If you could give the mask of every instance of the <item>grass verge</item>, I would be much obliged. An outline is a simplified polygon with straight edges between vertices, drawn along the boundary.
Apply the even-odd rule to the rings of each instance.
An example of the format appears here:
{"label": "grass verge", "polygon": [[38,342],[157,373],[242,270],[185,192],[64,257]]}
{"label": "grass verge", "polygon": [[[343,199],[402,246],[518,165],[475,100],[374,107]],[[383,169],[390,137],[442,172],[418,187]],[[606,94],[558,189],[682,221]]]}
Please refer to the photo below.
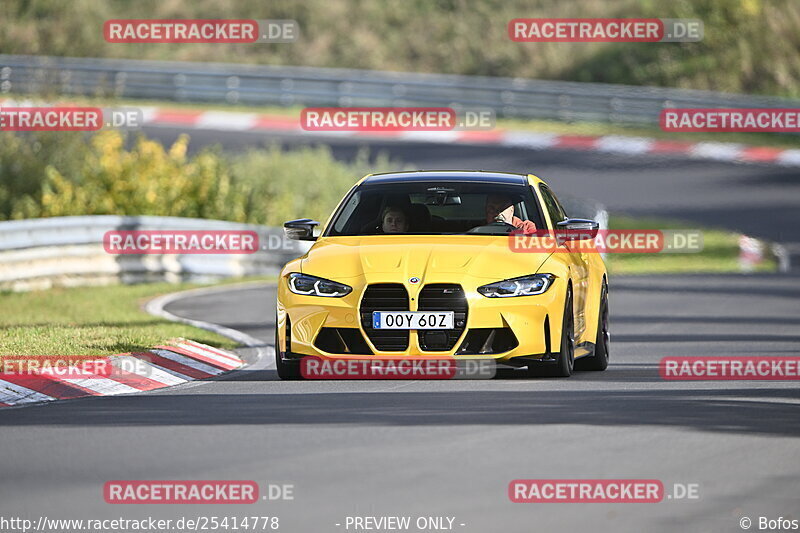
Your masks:
{"label": "grass verge", "polygon": [[[698,225],[669,219],[647,218],[639,218],[611,215],[609,219],[609,228],[618,230],[643,229],[675,230],[686,229],[702,230],[703,235],[703,250],[696,253],[669,253],[607,254],[606,264],[610,274],[616,275],[627,274],[717,273],[734,273],[741,272],[739,261],[739,234],[728,230],[698,227]],[[765,259],[754,268],[758,272],[776,272],[778,263],[766,245]]]}
{"label": "grass verge", "polygon": [[[144,302],[159,295],[202,286],[198,284],[181,284],[158,283],[135,285],[116,285],[96,287],[62,288],[21,293],[0,292],[0,308],[14,311],[0,315],[0,355],[89,355],[104,356],[127,352],[142,351],[176,337],[183,337],[214,346],[230,349],[236,346],[235,342],[217,334],[187,325],[175,323],[147,314],[142,308]],[[237,278],[226,283],[245,281]]]}

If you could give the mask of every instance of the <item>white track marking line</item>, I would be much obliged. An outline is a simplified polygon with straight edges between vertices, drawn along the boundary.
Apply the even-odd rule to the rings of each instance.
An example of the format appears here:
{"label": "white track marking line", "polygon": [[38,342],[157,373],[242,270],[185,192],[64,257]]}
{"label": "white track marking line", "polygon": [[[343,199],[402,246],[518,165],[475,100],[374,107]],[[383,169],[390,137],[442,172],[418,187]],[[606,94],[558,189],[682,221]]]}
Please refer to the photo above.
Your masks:
{"label": "white track marking line", "polygon": [[538,149],[543,149],[551,147],[556,144],[559,135],[550,133],[522,132],[512,131],[504,133],[502,140],[499,144],[507,146],[518,147],[524,147]]}
{"label": "white track marking line", "polygon": [[143,358],[135,358],[131,356],[122,356],[117,359],[131,359],[130,363],[120,367],[126,371],[157,382],[166,386],[182,384],[193,379],[176,372],[160,367],[150,362]]}
{"label": "white track marking line", "polygon": [[175,346],[197,354],[202,355],[219,363],[234,368],[236,368],[242,365],[241,359],[223,355],[197,346],[183,343],[176,343]]}
{"label": "white track marking line", "polygon": [[56,400],[56,398],[4,380],[0,380],[0,401],[13,405],[25,403],[30,403]]}
{"label": "white track marking line", "polygon": [[87,377],[85,378],[59,378],[58,381],[75,385],[96,392],[101,395],[112,395],[133,393],[142,391],[135,388],[105,377]]}
{"label": "white track marking line", "polygon": [[241,131],[251,129],[257,124],[258,118],[257,114],[240,113],[216,111],[209,111],[201,114],[195,125],[196,128],[212,129],[230,131]]}
{"label": "white track marking line", "polygon": [[617,136],[603,136],[597,141],[596,149],[602,152],[628,154],[643,154],[649,152],[653,144],[653,139],[644,138]]}
{"label": "white track marking line", "polygon": [[181,383],[192,381],[197,379],[183,374],[177,371],[164,367],[160,366],[153,362],[147,361],[147,364],[153,367],[160,376],[159,371],[170,375],[177,379],[181,380]]}
{"label": "white track marking line", "polygon": [[459,131],[452,130],[450,131],[403,131],[392,137],[414,141],[421,141],[445,143],[451,143],[456,141],[460,135]]}
{"label": "white track marking line", "polygon": [[800,166],[800,150],[794,149],[788,149],[790,150],[785,150],[779,154],[775,161],[779,164],[790,166]]}
{"label": "white track marking line", "polygon": [[[153,349],[152,352],[160,356],[175,362],[194,369],[212,376],[225,372],[225,370],[214,367],[200,361],[181,354],[161,349]],[[198,378],[189,378],[193,380]]]}
{"label": "white track marking line", "polygon": [[738,159],[744,145],[728,143],[702,142],[694,145],[689,152],[690,156],[698,158],[727,161],[734,161]]}

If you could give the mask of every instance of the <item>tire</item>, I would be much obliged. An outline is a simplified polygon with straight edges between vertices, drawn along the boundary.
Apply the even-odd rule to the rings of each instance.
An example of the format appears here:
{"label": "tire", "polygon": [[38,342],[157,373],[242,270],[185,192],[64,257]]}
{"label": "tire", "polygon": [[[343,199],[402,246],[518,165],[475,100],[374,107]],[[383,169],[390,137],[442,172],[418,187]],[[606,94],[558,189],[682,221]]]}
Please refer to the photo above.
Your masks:
{"label": "tire", "polygon": [[299,362],[287,362],[282,359],[279,349],[278,336],[278,326],[277,317],[276,315],[275,326],[275,363],[278,376],[282,380],[300,380],[302,379]]}
{"label": "tire", "polygon": [[562,322],[562,331],[560,349],[555,366],[544,367],[536,365],[529,365],[528,370],[529,376],[542,377],[567,377],[571,376],[575,364],[574,355],[575,351],[574,328],[574,318],[572,306],[572,290],[568,287],[565,302],[564,316]]}
{"label": "tire", "polygon": [[603,371],[607,369],[609,361],[610,335],[609,330],[609,317],[608,294],[607,284],[604,282],[601,290],[600,307],[598,317],[598,327],[595,345],[594,355],[590,357],[584,357],[575,362],[575,369],[579,370],[598,371]]}

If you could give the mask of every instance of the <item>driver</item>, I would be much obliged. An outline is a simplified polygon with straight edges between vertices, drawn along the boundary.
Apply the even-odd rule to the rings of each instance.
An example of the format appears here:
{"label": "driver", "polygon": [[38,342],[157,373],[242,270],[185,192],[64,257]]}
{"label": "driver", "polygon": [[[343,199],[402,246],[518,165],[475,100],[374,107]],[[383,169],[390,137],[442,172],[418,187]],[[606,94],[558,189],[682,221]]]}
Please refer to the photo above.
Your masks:
{"label": "driver", "polygon": [[494,222],[503,222],[511,225],[525,233],[532,233],[536,231],[536,227],[535,223],[529,220],[522,220],[514,215],[514,201],[510,196],[503,194],[491,194],[487,196],[485,208],[487,225]]}
{"label": "driver", "polygon": [[387,234],[396,233],[404,233],[408,232],[409,226],[409,218],[404,210],[397,206],[387,206],[383,211],[381,219],[382,223],[381,228],[383,232]]}

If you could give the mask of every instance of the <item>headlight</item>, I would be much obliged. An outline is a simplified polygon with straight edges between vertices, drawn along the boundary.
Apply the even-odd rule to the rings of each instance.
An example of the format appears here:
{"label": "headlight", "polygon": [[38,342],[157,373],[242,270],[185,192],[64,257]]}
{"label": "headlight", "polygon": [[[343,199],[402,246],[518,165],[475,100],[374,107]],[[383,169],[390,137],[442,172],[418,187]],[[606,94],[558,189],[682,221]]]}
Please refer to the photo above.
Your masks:
{"label": "headlight", "polygon": [[556,277],[551,274],[535,274],[506,280],[489,284],[482,286],[477,289],[479,293],[486,297],[493,298],[514,297],[521,296],[538,295],[546,292]]}
{"label": "headlight", "polygon": [[342,297],[350,293],[352,289],[350,286],[335,282],[325,279],[299,273],[291,273],[288,277],[288,286],[292,293],[303,295],[309,295],[327,297]]}

